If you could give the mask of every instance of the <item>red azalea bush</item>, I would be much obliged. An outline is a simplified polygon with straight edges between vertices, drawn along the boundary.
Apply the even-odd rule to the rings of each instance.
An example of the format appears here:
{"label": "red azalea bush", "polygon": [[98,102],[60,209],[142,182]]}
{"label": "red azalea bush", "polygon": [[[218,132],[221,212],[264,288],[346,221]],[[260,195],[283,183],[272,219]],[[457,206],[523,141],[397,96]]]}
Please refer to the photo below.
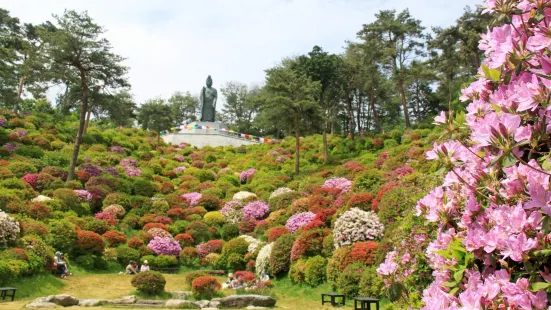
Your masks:
{"label": "red azalea bush", "polygon": [[102,255],[104,248],[104,242],[102,236],[94,232],[90,231],[79,230],[77,233],[77,248],[81,254],[93,254]]}
{"label": "red azalea bush", "polygon": [[127,240],[126,236],[121,232],[117,231],[109,231],[105,233],[104,232],[103,237],[107,242],[110,247],[115,247],[121,244],[126,244]]}
{"label": "red azalea bush", "polygon": [[30,202],[28,206],[26,211],[27,213],[31,218],[39,220],[47,218],[51,213],[51,209],[47,204],[39,202]]}
{"label": "red azalea bush", "polygon": [[97,220],[105,221],[106,222],[110,225],[112,226],[116,226],[118,224],[118,220],[116,216],[114,214],[107,212],[99,212],[101,213],[97,213],[94,218]]}
{"label": "red azalea bush", "polygon": [[343,262],[346,266],[357,262],[361,262],[367,265],[371,265],[371,264],[375,263],[376,253],[379,246],[379,242],[366,241],[368,242],[358,242],[353,245],[351,250],[346,257]]}
{"label": "red azalea bush", "polygon": [[273,242],[283,235],[288,234],[290,233],[288,229],[284,227],[275,227],[271,228],[266,231],[266,235],[268,240],[268,242]]}
{"label": "red azalea bush", "polygon": [[291,251],[291,261],[296,261],[301,258],[306,257],[320,255],[323,249],[323,240],[327,233],[325,230],[319,229],[305,231],[297,237],[293,244]]}
{"label": "red azalea bush", "polygon": [[358,208],[365,211],[369,211],[371,207],[371,203],[373,199],[373,195],[372,195],[368,193],[362,193],[360,194],[356,194],[351,197],[348,201],[347,206],[350,208]]}
{"label": "red azalea bush", "polygon": [[207,242],[197,245],[197,250],[199,251],[200,255],[202,258],[211,253],[221,253],[223,247],[225,243],[223,240],[211,240]]}
{"label": "red azalea bush", "polygon": [[257,222],[255,218],[250,217],[246,217],[248,218],[245,218],[239,222],[239,229],[241,234],[250,233],[248,232],[253,232]]}
{"label": "red azalea bush", "polygon": [[155,214],[144,214],[139,220],[139,225],[142,226],[143,226],[150,223],[154,223],[157,215]]}
{"label": "red azalea bush", "polygon": [[320,221],[324,223],[326,225],[330,225],[333,215],[336,214],[337,209],[333,208],[329,208],[331,209],[326,209],[319,211],[316,215],[314,219],[314,221]]}
{"label": "red azalea bush", "polygon": [[221,288],[221,284],[214,277],[208,276],[202,276],[192,281],[192,292],[195,297],[199,299],[211,299]]}
{"label": "red azalea bush", "polygon": [[191,235],[186,233],[182,233],[175,236],[175,240],[177,240],[183,248],[186,247],[188,247],[194,245],[194,241]]}
{"label": "red azalea bush", "polygon": [[256,281],[256,277],[254,273],[253,272],[245,271],[237,271],[234,273],[234,277],[241,283],[247,284],[248,285],[252,285]]}
{"label": "red azalea bush", "polygon": [[393,185],[386,185],[378,192],[376,197],[372,202],[372,211],[376,213],[379,208],[378,206],[381,200],[385,193],[397,187]]}
{"label": "red azalea bush", "polygon": [[187,215],[185,210],[181,208],[177,207],[175,208],[173,208],[167,211],[167,214],[171,219],[176,220],[181,220],[185,219]]}
{"label": "red azalea bush", "polygon": [[158,228],[163,230],[168,231],[168,229],[166,225],[161,223],[147,223],[143,228],[143,230],[148,231],[153,228]]}
{"label": "red azalea bush", "polygon": [[21,232],[24,235],[36,235],[40,237],[44,238],[48,235],[49,231],[47,227],[47,226],[40,222],[29,219],[26,219],[19,222],[20,226]]}
{"label": "red azalea bush", "polygon": [[128,240],[128,246],[134,249],[138,249],[143,246],[144,246],[144,242],[140,239],[135,236]]}
{"label": "red azalea bush", "polygon": [[158,216],[156,217],[155,218],[155,222],[157,223],[166,224],[164,225],[169,225],[173,224],[172,220],[168,217],[166,216]]}

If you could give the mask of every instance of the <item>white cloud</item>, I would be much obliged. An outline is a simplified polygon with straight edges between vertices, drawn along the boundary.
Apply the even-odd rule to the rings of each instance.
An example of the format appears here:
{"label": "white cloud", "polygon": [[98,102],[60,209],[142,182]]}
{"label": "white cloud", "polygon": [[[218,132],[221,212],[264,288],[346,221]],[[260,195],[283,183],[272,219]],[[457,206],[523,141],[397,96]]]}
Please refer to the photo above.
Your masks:
{"label": "white cloud", "polygon": [[213,0],[209,1],[193,0],[94,0],[3,0],[1,6],[25,22],[39,23],[51,19],[51,14],[61,14],[64,9],[87,10],[94,19],[108,30],[107,36],[118,53],[127,58],[126,64],[131,68],[129,75],[135,97],[139,104],[152,97],[168,97],[175,91],[188,91],[198,93],[208,75],[212,75],[214,86],[218,88],[227,81],[235,80],[250,84],[262,83],[264,79],[264,70],[272,66],[284,57],[306,53],[316,44],[333,53],[341,52],[345,40],[353,40],[363,24],[373,21],[375,13],[383,9],[402,10],[409,7],[413,16],[422,20],[425,27],[445,26],[454,22],[462,14],[464,6],[481,4],[481,1],[471,0],[446,1],[440,0],[251,0]]}

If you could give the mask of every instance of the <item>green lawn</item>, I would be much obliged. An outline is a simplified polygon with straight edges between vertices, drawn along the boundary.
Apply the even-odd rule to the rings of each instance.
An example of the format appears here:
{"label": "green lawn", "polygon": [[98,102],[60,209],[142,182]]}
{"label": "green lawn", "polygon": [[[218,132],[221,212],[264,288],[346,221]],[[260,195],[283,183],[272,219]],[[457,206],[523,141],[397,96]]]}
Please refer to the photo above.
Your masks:
{"label": "green lawn", "polygon": [[[0,302],[0,309],[21,309],[34,298],[54,294],[69,294],[78,298],[101,298],[110,299],[137,293],[130,284],[131,276],[116,274],[92,274],[81,271],[75,270],[74,275],[64,280],[45,274],[21,279],[9,285],[18,288],[15,302]],[[301,287],[292,285],[289,279],[275,280],[273,282],[275,286],[269,294],[278,300],[275,309],[291,309],[295,310],[308,309],[333,309],[330,305],[321,306],[321,293],[331,291],[329,285],[325,284],[314,288],[305,286]],[[171,275],[166,273],[166,291],[189,290],[184,281],[185,273]],[[353,302],[348,299],[347,306],[338,309],[352,309]],[[224,290],[221,294],[228,295],[235,294],[235,290]],[[388,303],[383,300],[381,309],[385,308]],[[225,281],[224,277],[219,277],[219,281]],[[70,309],[78,309],[77,306]]]}

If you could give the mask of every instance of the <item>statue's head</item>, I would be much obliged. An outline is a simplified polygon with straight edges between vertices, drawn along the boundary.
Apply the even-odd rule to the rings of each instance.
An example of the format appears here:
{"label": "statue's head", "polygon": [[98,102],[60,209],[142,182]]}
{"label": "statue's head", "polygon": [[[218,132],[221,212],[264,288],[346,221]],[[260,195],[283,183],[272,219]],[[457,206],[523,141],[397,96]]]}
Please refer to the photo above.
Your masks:
{"label": "statue's head", "polygon": [[206,83],[207,87],[211,88],[210,87],[214,84],[213,83],[211,76],[209,75],[206,81]]}

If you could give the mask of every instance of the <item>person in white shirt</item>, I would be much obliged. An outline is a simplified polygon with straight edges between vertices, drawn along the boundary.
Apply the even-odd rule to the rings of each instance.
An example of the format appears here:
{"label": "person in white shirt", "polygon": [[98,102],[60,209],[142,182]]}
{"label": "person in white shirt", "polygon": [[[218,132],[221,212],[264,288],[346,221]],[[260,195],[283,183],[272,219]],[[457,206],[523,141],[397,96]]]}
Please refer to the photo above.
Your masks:
{"label": "person in white shirt", "polygon": [[144,260],[143,264],[141,265],[140,272],[149,271],[150,269],[149,265],[147,260]]}

